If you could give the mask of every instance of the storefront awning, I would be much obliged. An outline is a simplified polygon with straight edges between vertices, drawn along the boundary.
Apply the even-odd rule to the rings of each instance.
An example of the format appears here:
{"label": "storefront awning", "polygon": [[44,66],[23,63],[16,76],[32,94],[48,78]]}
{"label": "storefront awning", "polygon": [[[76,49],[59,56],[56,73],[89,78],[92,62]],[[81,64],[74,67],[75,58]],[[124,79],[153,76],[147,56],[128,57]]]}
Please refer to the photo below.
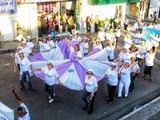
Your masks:
{"label": "storefront awning", "polygon": [[140,2],[140,0],[88,0],[88,4],[93,5],[101,5],[114,4],[123,3],[127,3]]}

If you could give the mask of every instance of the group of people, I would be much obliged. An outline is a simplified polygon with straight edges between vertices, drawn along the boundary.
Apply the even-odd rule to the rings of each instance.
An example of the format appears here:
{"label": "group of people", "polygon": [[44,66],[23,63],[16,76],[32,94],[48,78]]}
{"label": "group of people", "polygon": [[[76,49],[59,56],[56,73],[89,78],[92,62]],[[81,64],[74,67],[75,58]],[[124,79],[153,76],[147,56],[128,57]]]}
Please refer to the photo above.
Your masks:
{"label": "group of people", "polygon": [[[51,35],[46,36],[48,38],[36,39],[36,43],[39,45],[40,53],[34,53],[33,51],[34,45],[29,36],[25,39],[22,40],[21,46],[19,46],[15,55],[15,73],[16,71],[16,65],[21,73],[19,78],[22,91],[26,89],[24,85],[25,78],[28,82],[28,90],[32,90],[32,83],[30,77],[31,75],[35,75],[39,78],[45,80],[45,89],[49,94],[49,103],[53,102],[55,98],[55,94],[53,89],[55,84],[59,84],[73,90],[84,90],[82,98],[85,104],[82,110],[87,110],[90,115],[93,111],[94,99],[98,90],[98,81],[105,78],[108,90],[107,102],[112,103],[116,94],[116,89],[118,89],[118,93],[117,98],[126,97],[127,99],[129,92],[134,92],[135,88],[134,81],[138,76],[145,80],[153,81],[153,77],[151,73],[154,63],[156,49],[159,45],[159,35],[155,35],[151,36],[145,42],[143,39],[142,31],[146,28],[145,23],[137,21],[132,27],[129,23],[129,21],[126,17],[125,28],[124,39],[124,44],[117,58],[115,58],[115,50],[117,46],[119,38],[121,35],[119,26],[114,30],[112,29],[108,31],[103,39],[101,38],[81,37],[78,31],[62,40],[58,34],[53,41]],[[152,29],[159,29],[159,24],[156,24]],[[142,77],[140,74],[144,65],[144,74]],[[151,28],[150,24],[148,27]],[[124,95],[123,92],[123,88],[124,90]]]}

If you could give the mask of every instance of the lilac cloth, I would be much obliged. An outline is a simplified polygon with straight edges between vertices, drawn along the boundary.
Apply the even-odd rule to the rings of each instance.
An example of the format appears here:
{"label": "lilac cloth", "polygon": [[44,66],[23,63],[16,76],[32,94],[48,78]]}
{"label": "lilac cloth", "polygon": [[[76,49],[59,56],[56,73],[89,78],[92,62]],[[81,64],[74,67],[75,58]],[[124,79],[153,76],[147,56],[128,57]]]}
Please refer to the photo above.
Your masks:
{"label": "lilac cloth", "polygon": [[58,42],[58,46],[60,47],[61,51],[63,54],[65,59],[68,59],[70,54],[70,49],[69,49],[65,40],[62,40]]}
{"label": "lilac cloth", "polygon": [[42,61],[46,61],[46,60],[42,55],[41,53],[37,53],[35,54],[31,56],[30,55],[29,61],[30,59],[30,62]]}
{"label": "lilac cloth", "polygon": [[88,57],[100,51],[99,49],[96,49],[91,52],[86,56],[84,57]]}

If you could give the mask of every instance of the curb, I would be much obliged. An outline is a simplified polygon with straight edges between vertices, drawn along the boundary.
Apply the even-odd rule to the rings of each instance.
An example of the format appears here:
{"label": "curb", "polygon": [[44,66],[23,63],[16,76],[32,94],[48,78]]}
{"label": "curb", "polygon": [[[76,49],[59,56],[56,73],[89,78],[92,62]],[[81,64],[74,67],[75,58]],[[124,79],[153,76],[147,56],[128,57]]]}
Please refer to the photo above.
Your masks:
{"label": "curb", "polygon": [[[159,104],[160,98],[159,96],[158,98],[157,98],[146,104],[141,107],[140,107],[134,111],[123,117],[118,120],[130,120],[133,119],[131,120],[135,119],[148,119],[149,118],[156,113],[160,111],[160,104],[159,106],[156,104]],[[155,108],[154,105],[155,107],[155,103],[157,107],[156,106],[156,110]],[[154,112],[153,110],[154,108]],[[156,103],[157,102],[159,103]],[[143,118],[142,117],[143,115]]]}
{"label": "curb", "polygon": [[15,52],[16,49],[0,49],[0,54],[10,53],[11,52]]}

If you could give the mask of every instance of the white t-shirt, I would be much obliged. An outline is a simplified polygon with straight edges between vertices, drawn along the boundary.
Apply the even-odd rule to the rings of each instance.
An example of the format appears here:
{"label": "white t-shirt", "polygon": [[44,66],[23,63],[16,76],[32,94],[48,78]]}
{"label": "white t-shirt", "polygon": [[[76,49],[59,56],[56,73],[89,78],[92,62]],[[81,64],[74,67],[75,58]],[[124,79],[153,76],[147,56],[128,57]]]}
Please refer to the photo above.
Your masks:
{"label": "white t-shirt", "polygon": [[118,56],[120,61],[122,61],[124,59],[125,53],[122,51],[121,51]]}
{"label": "white t-shirt", "polygon": [[24,103],[20,103],[22,104],[20,106],[25,108],[26,112],[27,112],[25,116],[21,117],[18,117],[18,120],[30,120],[30,116],[29,111],[27,107]]}
{"label": "white t-shirt", "polygon": [[109,68],[106,73],[108,77],[107,82],[109,85],[116,86],[118,85],[118,73],[117,69],[115,69],[112,71],[111,72],[111,68]]}
{"label": "white t-shirt", "polygon": [[28,57],[31,52],[31,51],[32,50],[27,47],[21,49],[25,57]]}
{"label": "white t-shirt", "polygon": [[143,59],[145,56],[146,51],[147,50],[144,49],[140,50],[137,54],[137,58]]}
{"label": "white t-shirt", "polygon": [[22,73],[28,71],[29,72],[30,71],[30,67],[31,63],[28,59],[29,58],[25,57],[22,59],[21,58],[19,62],[20,66],[20,74],[24,74]]}
{"label": "white t-shirt", "polygon": [[73,40],[73,41],[77,42],[77,44],[81,43],[82,39],[79,35],[78,37]]}
{"label": "white t-shirt", "polygon": [[97,49],[102,50],[103,49],[101,43],[100,45],[96,45],[94,42],[93,46],[93,50]]}
{"label": "white t-shirt", "polygon": [[154,60],[155,56],[156,55],[147,53],[145,57],[145,65],[148,66],[153,66],[154,64]]}
{"label": "white t-shirt", "polygon": [[46,43],[44,43],[40,41],[39,40],[40,52],[46,51],[44,50],[49,50],[50,48],[50,46]]}
{"label": "white t-shirt", "polygon": [[45,83],[48,85],[54,85],[56,82],[56,78],[59,77],[59,76],[55,68],[52,68],[50,71],[47,67],[43,67],[45,68],[42,68],[43,73],[44,71],[45,77]]}
{"label": "white t-shirt", "polygon": [[47,43],[51,48],[54,47],[55,47],[55,42],[54,44],[53,40],[49,40],[51,41],[47,41]]}
{"label": "white t-shirt", "polygon": [[114,52],[115,48],[113,46],[111,47],[107,46],[105,49],[107,50],[107,53],[110,58],[110,59],[114,59]]}
{"label": "white t-shirt", "polygon": [[119,69],[122,70],[120,72],[121,76],[121,80],[122,82],[126,82],[130,81],[130,77],[131,69],[130,67],[126,68],[127,69],[123,68]]}
{"label": "white t-shirt", "polygon": [[31,51],[32,53],[32,49],[34,46],[33,42],[27,42],[27,44],[26,42],[27,46]]}
{"label": "white t-shirt", "polygon": [[15,61],[16,65],[19,64],[20,59],[19,54],[19,52],[16,52],[15,55]]}
{"label": "white t-shirt", "polygon": [[90,92],[94,92],[94,90],[97,86],[98,87],[97,81],[95,77],[93,75],[89,80],[87,76],[86,75],[85,81],[86,87],[86,91]]}
{"label": "white t-shirt", "polygon": [[140,68],[138,64],[136,64],[131,68],[131,72],[138,72],[136,71],[140,69]]}
{"label": "white t-shirt", "polygon": [[[84,52],[84,54],[88,54],[88,50],[86,50],[86,49],[89,49],[89,45],[88,42],[86,42],[84,43],[84,42],[82,42],[83,52]],[[86,48],[86,49],[85,48]]]}
{"label": "white t-shirt", "polygon": [[124,45],[125,47],[130,48],[132,44],[132,40],[130,39],[124,38],[124,43],[125,41]]}

